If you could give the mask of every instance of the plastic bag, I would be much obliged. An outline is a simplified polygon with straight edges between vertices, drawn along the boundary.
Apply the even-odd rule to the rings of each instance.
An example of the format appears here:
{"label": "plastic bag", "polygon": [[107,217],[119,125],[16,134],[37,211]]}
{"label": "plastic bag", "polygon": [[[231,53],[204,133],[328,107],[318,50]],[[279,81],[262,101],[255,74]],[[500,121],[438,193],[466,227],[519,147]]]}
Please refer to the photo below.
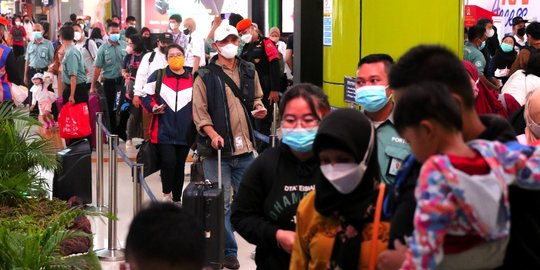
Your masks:
{"label": "plastic bag", "polygon": [[12,98],[15,104],[18,105],[22,104],[28,97],[28,88],[24,86],[20,86],[12,83],[11,88],[11,90]]}
{"label": "plastic bag", "polygon": [[60,137],[67,139],[83,138],[88,136],[92,133],[90,123],[89,112],[87,103],[83,102],[84,103],[74,104],[67,102],[63,107],[59,114],[58,121],[60,132]]}

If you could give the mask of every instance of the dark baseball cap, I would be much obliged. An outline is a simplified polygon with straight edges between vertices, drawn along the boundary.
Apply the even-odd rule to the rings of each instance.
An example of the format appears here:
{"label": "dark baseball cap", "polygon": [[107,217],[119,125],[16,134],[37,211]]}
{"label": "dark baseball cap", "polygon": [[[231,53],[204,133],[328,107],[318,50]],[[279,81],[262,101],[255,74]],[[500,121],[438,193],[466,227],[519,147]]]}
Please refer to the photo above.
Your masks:
{"label": "dark baseball cap", "polygon": [[525,20],[521,17],[517,16],[518,17],[514,17],[512,20],[512,25],[514,25],[522,23],[527,23],[528,21],[529,20]]}
{"label": "dark baseball cap", "polygon": [[171,33],[166,33],[168,32],[164,33],[160,34],[160,35],[158,39],[158,40],[163,43],[173,43],[173,37]]}

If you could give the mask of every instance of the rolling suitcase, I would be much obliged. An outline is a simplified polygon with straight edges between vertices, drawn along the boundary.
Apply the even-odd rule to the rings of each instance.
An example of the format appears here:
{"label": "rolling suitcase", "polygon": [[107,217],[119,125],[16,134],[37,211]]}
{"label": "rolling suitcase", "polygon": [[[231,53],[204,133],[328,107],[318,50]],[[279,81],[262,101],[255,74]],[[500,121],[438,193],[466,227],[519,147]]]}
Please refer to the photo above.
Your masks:
{"label": "rolling suitcase", "polygon": [[182,204],[184,209],[194,215],[199,221],[205,231],[206,261],[206,266],[216,269],[221,269],[224,257],[224,196],[222,186],[221,161],[221,150],[218,150],[218,183],[213,183],[208,180],[204,182],[190,182],[184,191],[183,195]]}
{"label": "rolling suitcase", "polygon": [[91,159],[91,151],[90,144],[87,139],[86,139],[75,142],[63,150],[57,153],[57,158],[59,162],[59,167],[55,171],[53,181],[53,197],[67,201],[73,196],[77,196],[84,204],[90,204],[92,201],[92,182]]}

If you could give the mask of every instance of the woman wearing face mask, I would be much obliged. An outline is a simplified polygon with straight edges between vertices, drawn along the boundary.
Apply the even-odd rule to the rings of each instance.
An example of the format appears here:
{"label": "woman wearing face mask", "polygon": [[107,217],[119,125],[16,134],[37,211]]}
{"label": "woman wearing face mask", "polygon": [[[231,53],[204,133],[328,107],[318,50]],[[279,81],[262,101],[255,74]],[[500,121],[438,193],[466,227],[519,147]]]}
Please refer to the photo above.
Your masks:
{"label": "woman wearing face mask", "polygon": [[502,40],[502,42],[500,46],[492,60],[493,62],[494,75],[497,79],[501,80],[502,84],[504,85],[508,79],[509,75],[509,70],[512,65],[517,57],[517,53],[515,49],[515,44],[516,44],[515,40],[513,36],[505,36]]}
{"label": "woman wearing face mask", "polygon": [[385,188],[384,184],[379,185],[379,189],[375,188],[379,182],[379,171],[376,152],[377,144],[376,131],[367,117],[361,111],[350,109],[342,109],[331,113],[321,122],[313,146],[313,152],[319,160],[321,173],[317,175],[316,188],[303,199],[298,207],[296,218],[296,237],[289,269],[374,269],[377,255],[386,249],[389,232],[389,223],[380,219]]}
{"label": "woman wearing face mask", "polygon": [[25,41],[29,41],[29,37],[23,25],[20,17],[19,16],[15,16],[13,20],[13,25],[10,31],[11,41],[11,43],[15,57],[17,58],[20,56],[24,55],[25,51]]}
{"label": "woman wearing face mask", "polygon": [[529,94],[526,102],[524,108],[524,116],[526,125],[525,129],[524,134],[519,135],[517,138],[520,143],[528,145],[540,145],[540,123],[540,104],[540,87],[534,90]]}
{"label": "woman wearing face mask", "polygon": [[[180,203],[184,180],[184,171],[185,161],[190,149],[188,141],[188,135],[192,122],[192,75],[184,70],[184,49],[175,43],[166,48],[166,55],[168,66],[164,69],[158,70],[151,74],[143,90],[145,94],[141,101],[147,111],[153,113],[152,121],[150,125],[150,139],[152,143],[157,145],[158,154],[160,158],[160,163],[163,197],[164,201]],[[163,82],[158,85],[158,81]]]}
{"label": "woman wearing face mask", "polygon": [[[143,57],[146,52],[144,46],[142,38],[140,35],[132,35],[128,40],[128,45],[126,48],[126,53],[127,53],[122,66],[122,73],[125,80],[126,90],[126,98],[133,100],[134,95],[133,88],[135,81],[136,74]],[[126,146],[129,147],[133,146],[132,141],[133,138],[142,138],[142,129],[141,125],[142,121],[142,113],[141,108],[131,105],[129,118],[127,122],[127,137]]]}
{"label": "woman wearing face mask", "polygon": [[232,208],[231,222],[236,231],[250,243],[257,245],[255,261],[258,269],[288,269],[289,265],[291,249],[295,238],[295,223],[294,218],[298,204],[305,195],[314,188],[316,174],[318,170],[318,162],[312,151],[312,145],[320,120],[331,110],[326,96],[319,87],[308,84],[301,84],[295,86],[285,93],[280,105],[281,128],[283,136],[281,144],[262,153],[251,165],[244,174],[238,192],[235,196]]}
{"label": "woman wearing face mask", "polygon": [[143,27],[140,32],[140,34],[142,37],[144,47],[145,51],[152,51],[155,47],[151,42],[151,32],[149,28],[145,27]]}

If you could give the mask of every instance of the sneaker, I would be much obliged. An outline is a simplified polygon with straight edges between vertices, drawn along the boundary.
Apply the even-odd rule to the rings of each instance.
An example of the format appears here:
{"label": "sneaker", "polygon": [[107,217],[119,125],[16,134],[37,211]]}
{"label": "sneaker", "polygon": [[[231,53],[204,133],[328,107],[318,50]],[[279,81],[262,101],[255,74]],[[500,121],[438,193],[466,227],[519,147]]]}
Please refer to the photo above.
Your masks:
{"label": "sneaker", "polygon": [[131,139],[129,140],[127,140],[125,145],[127,146],[125,147],[133,147],[133,144]]}
{"label": "sneaker", "polygon": [[169,193],[165,194],[164,192],[162,200],[164,202],[171,202],[171,203],[173,202],[172,197],[172,193]]}
{"label": "sneaker", "polygon": [[236,256],[226,256],[224,259],[223,263],[223,267],[225,268],[232,269],[239,269],[240,267],[239,261],[238,260]]}

